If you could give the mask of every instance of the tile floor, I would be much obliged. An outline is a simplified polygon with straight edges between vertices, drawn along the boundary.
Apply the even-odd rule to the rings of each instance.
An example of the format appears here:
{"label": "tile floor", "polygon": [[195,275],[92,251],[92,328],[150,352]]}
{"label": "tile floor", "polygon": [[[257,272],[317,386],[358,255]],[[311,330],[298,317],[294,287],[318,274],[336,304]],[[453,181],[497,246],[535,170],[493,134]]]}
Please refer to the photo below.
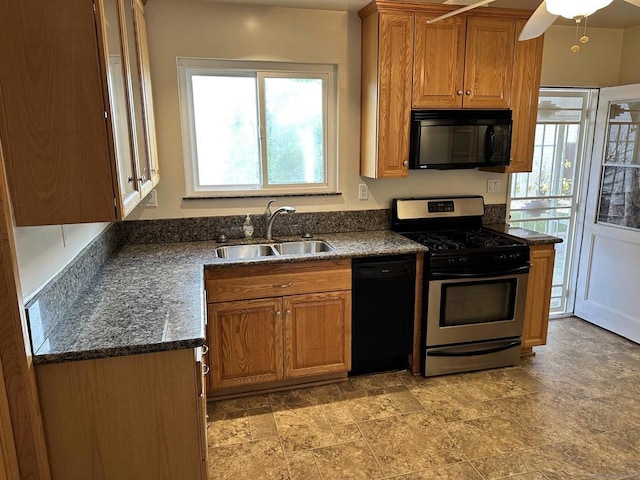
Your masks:
{"label": "tile floor", "polygon": [[404,371],[351,378],[345,383],[209,403],[208,435],[211,479],[340,480],[344,479],[461,480],[483,480],[509,478],[520,480],[594,479],[640,480],[640,346],[573,317],[550,322],[548,346],[536,348],[537,356],[525,359],[519,367],[431,378],[415,377]]}

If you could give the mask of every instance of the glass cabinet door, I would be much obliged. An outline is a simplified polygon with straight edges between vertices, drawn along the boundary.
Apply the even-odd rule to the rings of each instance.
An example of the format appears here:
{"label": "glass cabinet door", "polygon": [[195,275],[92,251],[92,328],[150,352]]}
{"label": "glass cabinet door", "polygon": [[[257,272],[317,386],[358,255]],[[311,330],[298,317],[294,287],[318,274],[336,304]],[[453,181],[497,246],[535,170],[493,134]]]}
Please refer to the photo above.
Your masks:
{"label": "glass cabinet door", "polygon": [[121,6],[125,32],[125,52],[128,81],[131,130],[133,134],[133,144],[136,158],[137,174],[136,179],[143,198],[152,189],[151,174],[151,164],[149,152],[149,142],[147,137],[144,100],[144,88],[141,76],[141,64],[136,43],[135,0],[118,0]]}
{"label": "glass cabinet door", "polygon": [[107,79],[109,91],[109,101],[111,113],[111,121],[113,132],[114,148],[117,162],[118,178],[123,215],[125,215],[136,206],[140,199],[139,185],[136,179],[135,159],[130,127],[129,100],[125,62],[123,60],[124,45],[122,41],[122,32],[118,4],[118,0],[104,0],[103,5],[105,36],[105,42],[107,53]]}

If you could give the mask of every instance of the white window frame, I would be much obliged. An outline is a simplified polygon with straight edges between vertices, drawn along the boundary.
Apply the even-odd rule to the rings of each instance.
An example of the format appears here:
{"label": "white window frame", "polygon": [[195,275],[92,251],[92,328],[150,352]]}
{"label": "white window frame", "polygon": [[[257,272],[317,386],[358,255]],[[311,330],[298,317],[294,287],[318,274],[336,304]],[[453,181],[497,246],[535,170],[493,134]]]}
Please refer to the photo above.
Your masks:
{"label": "white window frame", "polygon": [[[243,61],[177,57],[177,65],[183,151],[185,175],[186,197],[191,198],[265,196],[274,195],[296,195],[337,193],[338,154],[337,149],[337,66],[329,64],[311,64],[257,61]],[[232,186],[222,186],[202,185],[198,183],[198,166],[193,108],[193,96],[191,79],[192,75],[215,75],[252,76],[256,78],[258,87],[257,95],[259,105],[263,102],[263,81],[264,77],[303,78],[323,78],[323,98],[324,160],[325,182],[311,184],[267,185],[267,159],[260,158],[261,170],[261,185],[255,186],[238,185]],[[264,109],[258,108],[258,136],[261,158],[266,150],[266,136],[264,132]]]}

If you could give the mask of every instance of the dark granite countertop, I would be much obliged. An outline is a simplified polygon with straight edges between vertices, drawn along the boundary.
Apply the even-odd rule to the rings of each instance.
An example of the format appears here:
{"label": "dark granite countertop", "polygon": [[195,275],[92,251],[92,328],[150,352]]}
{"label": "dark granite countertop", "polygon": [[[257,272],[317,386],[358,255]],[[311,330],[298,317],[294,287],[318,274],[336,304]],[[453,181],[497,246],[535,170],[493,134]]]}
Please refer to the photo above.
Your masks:
{"label": "dark granite countertop", "polygon": [[[224,260],[214,256],[215,242],[197,242],[125,245],[109,259],[63,317],[60,322],[34,354],[34,363],[39,364],[52,363],[198,347],[205,342],[203,280],[203,268],[208,265],[230,266],[252,263],[277,263],[417,253],[427,251],[424,247],[388,230],[320,235],[313,239],[327,240],[336,251],[307,255],[293,255],[266,257],[253,260]],[[38,302],[30,306],[30,320],[32,330],[37,322]],[[278,238],[286,241],[294,238]]]}
{"label": "dark granite countertop", "polygon": [[530,245],[554,244],[564,242],[561,238],[541,233],[528,229],[520,227],[512,227],[506,224],[493,224],[489,225],[485,225],[486,227],[501,233],[505,233],[512,236],[526,241]]}

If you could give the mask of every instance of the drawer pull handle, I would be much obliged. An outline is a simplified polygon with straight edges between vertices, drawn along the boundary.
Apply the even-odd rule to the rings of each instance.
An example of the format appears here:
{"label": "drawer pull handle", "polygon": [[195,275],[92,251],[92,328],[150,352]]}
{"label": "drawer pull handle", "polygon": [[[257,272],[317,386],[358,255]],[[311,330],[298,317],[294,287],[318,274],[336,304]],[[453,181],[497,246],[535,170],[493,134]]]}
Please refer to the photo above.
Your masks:
{"label": "drawer pull handle", "polygon": [[202,368],[204,377],[205,376],[209,374],[208,373],[210,372],[210,367],[208,366],[209,365],[203,364]]}
{"label": "drawer pull handle", "polygon": [[204,344],[202,347],[202,355],[206,355],[208,353],[209,349],[208,345]]}
{"label": "drawer pull handle", "polygon": [[293,283],[289,282],[285,284],[274,284],[273,287],[276,288],[288,288],[292,286],[292,284]]}

